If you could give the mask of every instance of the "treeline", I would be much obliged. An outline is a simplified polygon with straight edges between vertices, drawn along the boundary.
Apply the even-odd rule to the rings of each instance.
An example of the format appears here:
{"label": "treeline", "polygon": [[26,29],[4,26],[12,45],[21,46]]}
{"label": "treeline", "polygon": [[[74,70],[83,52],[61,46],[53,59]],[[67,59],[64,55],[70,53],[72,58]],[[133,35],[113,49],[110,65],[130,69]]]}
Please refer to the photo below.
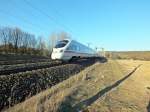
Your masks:
{"label": "treeline", "polygon": [[117,51],[119,52],[115,51],[107,51],[106,53],[106,57],[112,59],[122,59],[137,60],[142,60],[149,61],[150,59],[150,51]]}
{"label": "treeline", "polygon": [[1,27],[0,30],[0,53],[7,54],[7,53],[20,54],[25,54],[38,55],[42,55],[49,56],[51,53],[52,49],[57,41],[61,39],[67,38],[69,37],[67,33],[63,32],[59,33],[60,34],[56,33],[51,34],[47,43],[44,41],[42,36],[40,36],[36,38],[35,35],[31,34],[27,32],[25,32],[18,28],[5,27]]}

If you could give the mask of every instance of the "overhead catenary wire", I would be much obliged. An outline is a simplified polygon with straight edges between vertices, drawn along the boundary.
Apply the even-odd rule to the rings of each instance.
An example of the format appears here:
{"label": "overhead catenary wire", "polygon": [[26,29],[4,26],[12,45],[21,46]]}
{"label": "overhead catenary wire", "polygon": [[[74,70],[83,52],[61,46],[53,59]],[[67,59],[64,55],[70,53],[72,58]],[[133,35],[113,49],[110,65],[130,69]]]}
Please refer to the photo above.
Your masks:
{"label": "overhead catenary wire", "polygon": [[10,17],[12,17],[16,19],[20,19],[18,20],[22,21],[27,24],[35,28],[39,31],[41,31],[41,28],[37,25],[31,22],[30,22],[27,20],[21,17],[15,15],[7,11],[5,11],[1,9],[0,8],[0,13],[4,14]]}
{"label": "overhead catenary wire", "polygon": [[[20,6],[22,5],[18,5],[16,4],[19,2],[15,0],[10,0],[11,3],[9,4],[13,5],[11,6],[16,5],[18,10],[19,10],[24,14],[30,14],[31,15],[31,13],[30,13],[31,11],[27,11],[27,8]],[[37,25],[41,27],[39,28],[45,29],[43,30],[47,30],[47,27],[45,27],[46,26],[50,26],[46,23],[48,22],[42,21],[43,25],[44,24],[47,24],[45,25],[44,26],[44,28],[42,24],[39,25],[37,22]],[[35,19],[39,17],[40,16],[36,13],[32,13],[32,17]],[[30,7],[30,6],[29,5],[29,7]],[[41,20],[41,19],[40,18],[40,20]]]}
{"label": "overhead catenary wire", "polygon": [[[24,14],[27,13],[27,14],[31,14],[29,11],[27,12],[25,7],[22,7],[21,5],[17,5],[18,2],[16,0],[10,0],[10,2],[9,2],[12,6],[17,5],[17,9],[20,10]],[[35,13],[32,13],[32,17],[37,18],[39,15],[36,15]],[[10,2],[11,2],[11,3]]]}
{"label": "overhead catenary wire", "polygon": [[24,2],[35,10],[39,12],[44,15],[44,16],[48,18],[52,21],[59,26],[63,27],[66,31],[67,29],[67,32],[72,33],[72,30],[71,29],[67,27],[63,24],[57,21],[54,17],[47,14],[46,12],[39,8],[33,5],[27,0],[23,0]]}

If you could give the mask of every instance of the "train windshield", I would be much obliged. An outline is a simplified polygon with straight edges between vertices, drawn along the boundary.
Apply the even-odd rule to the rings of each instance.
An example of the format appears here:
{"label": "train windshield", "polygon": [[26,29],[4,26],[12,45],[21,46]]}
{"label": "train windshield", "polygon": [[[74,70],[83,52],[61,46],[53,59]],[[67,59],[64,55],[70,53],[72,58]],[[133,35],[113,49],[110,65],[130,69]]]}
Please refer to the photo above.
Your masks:
{"label": "train windshield", "polygon": [[56,48],[61,48],[65,46],[65,44],[66,46],[69,41],[67,40],[61,40],[63,41],[58,41],[55,47]]}

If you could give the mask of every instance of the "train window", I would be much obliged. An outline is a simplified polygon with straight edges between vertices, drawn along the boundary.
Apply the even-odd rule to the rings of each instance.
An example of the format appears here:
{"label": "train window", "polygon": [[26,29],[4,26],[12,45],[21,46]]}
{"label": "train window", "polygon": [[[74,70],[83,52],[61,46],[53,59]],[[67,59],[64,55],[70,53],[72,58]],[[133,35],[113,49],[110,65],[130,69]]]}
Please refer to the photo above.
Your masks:
{"label": "train window", "polygon": [[58,41],[55,47],[56,48],[61,48],[65,46],[68,42],[68,40],[61,40],[63,41]]}
{"label": "train window", "polygon": [[73,50],[76,51],[77,50],[77,46],[75,45],[73,45]]}
{"label": "train window", "polygon": [[71,44],[70,44],[67,49],[68,50],[73,50],[73,48]]}
{"label": "train window", "polygon": [[77,50],[77,46],[73,44],[71,44],[67,49],[67,50],[71,50],[76,51]]}
{"label": "train window", "polygon": [[78,46],[76,46],[76,50],[79,51],[80,51],[80,47]]}

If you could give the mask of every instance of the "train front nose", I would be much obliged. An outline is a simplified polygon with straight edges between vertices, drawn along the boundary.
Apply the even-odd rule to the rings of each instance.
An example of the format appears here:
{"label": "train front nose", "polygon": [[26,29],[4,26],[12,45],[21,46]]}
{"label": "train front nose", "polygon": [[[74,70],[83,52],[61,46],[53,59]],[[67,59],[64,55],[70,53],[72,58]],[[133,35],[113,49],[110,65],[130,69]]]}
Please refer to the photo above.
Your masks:
{"label": "train front nose", "polygon": [[53,51],[51,57],[53,60],[60,59],[62,59],[63,55],[63,53],[61,49],[53,49]]}

